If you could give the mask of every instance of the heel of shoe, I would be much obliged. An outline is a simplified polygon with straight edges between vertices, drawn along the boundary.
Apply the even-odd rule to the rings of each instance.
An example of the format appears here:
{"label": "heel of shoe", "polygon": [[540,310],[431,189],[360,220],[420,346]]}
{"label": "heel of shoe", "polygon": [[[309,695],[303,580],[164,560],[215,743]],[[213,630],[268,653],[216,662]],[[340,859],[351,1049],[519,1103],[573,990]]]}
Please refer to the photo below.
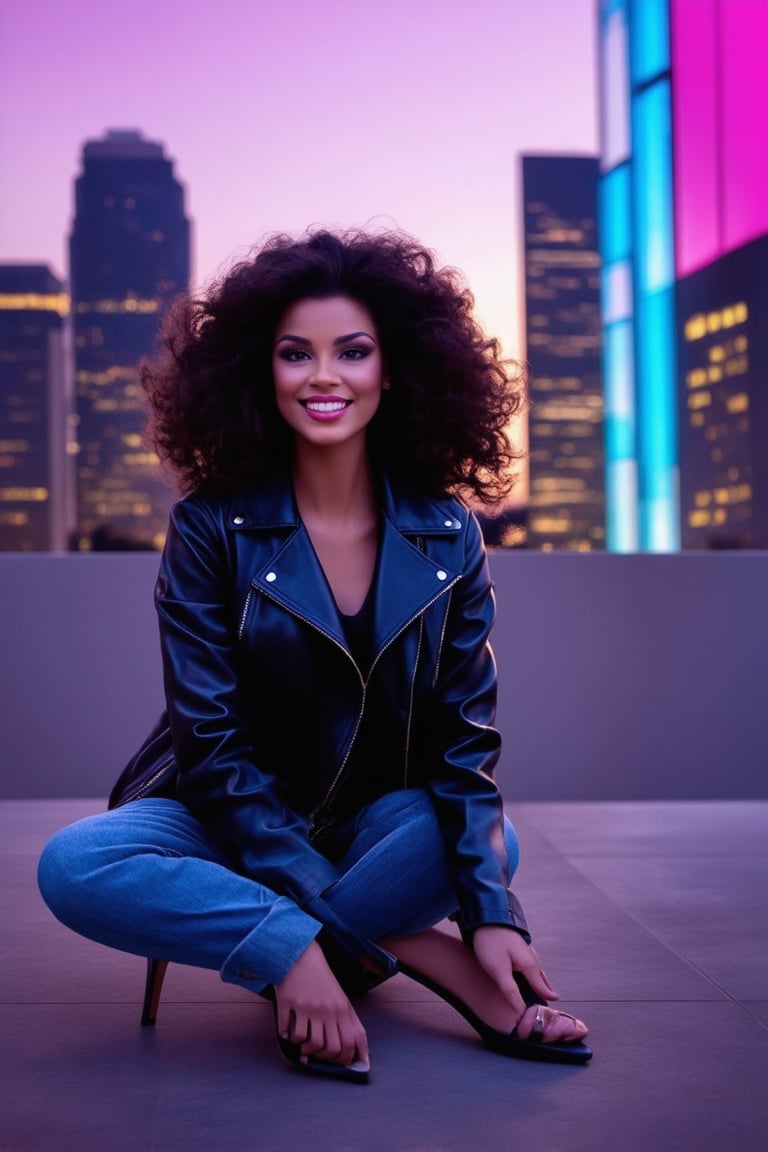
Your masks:
{"label": "heel of shoe", "polygon": [[156,1018],[164,979],[169,961],[149,958],[147,962],[145,992],[142,1010],[141,1026],[155,1026]]}

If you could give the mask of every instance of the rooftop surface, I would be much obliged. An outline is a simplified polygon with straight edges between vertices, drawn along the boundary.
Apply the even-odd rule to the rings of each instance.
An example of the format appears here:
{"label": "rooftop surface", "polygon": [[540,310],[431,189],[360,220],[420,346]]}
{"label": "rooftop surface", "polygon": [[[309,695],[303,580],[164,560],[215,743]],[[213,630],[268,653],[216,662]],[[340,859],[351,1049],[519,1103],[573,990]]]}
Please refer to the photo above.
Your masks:
{"label": "rooftop surface", "polygon": [[105,807],[102,800],[0,802],[3,946],[0,950],[0,1009],[4,1041],[0,1061],[0,1151],[5,1152],[188,1152],[309,1149],[313,1152],[639,1152],[763,1150],[768,1121],[768,802],[746,801],[521,804],[507,809],[520,834],[524,859],[514,887],[525,905],[538,949],[565,1007],[590,1023],[594,1059],[587,1068],[537,1064],[494,1056],[450,1007],[400,974],[357,1006],[372,1041],[372,1080],[365,1087],[310,1078],[286,1064],[277,1053],[269,1005],[241,989],[220,983],[216,973],[170,965],[155,1028],[138,1026],[145,968],[141,959],[102,948],[69,932],[52,918],[36,892],[35,861],[47,837],[61,825]]}

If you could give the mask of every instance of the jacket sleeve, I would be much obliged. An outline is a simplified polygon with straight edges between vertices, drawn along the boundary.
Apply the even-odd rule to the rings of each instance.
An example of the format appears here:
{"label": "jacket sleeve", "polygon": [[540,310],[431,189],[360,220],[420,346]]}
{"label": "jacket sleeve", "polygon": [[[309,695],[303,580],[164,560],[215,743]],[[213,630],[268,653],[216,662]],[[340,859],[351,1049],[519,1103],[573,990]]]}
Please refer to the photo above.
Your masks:
{"label": "jacket sleeve", "polygon": [[259,767],[258,751],[251,739],[258,726],[258,699],[243,699],[236,642],[237,610],[233,597],[227,545],[219,518],[202,498],[191,497],[173,507],[155,595],[159,621],[167,708],[178,771],[177,795],[220,840],[232,854],[235,867],[306,906],[338,877],[336,868],[309,843],[307,822],[282,802],[279,781]]}
{"label": "jacket sleeve", "polygon": [[528,938],[526,922],[520,905],[509,889],[508,863],[503,830],[503,803],[492,776],[500,752],[501,738],[494,725],[496,704],[496,665],[488,638],[495,618],[495,600],[482,536],[476,519],[469,514],[462,577],[452,590],[435,687],[432,732],[440,734],[429,789],[448,849],[463,928],[469,932],[482,925],[497,924],[515,928]]}

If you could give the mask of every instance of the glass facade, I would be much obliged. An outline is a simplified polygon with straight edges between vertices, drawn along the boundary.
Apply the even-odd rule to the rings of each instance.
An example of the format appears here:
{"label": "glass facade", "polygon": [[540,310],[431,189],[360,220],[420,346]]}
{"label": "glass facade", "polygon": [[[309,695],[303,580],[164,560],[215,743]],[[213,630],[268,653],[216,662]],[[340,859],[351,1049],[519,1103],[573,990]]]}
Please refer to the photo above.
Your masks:
{"label": "glass facade", "polygon": [[768,232],[768,132],[765,125],[768,112],[768,5],[762,0],[672,0],[671,17],[674,104],[676,257],[678,277],[684,276]]}
{"label": "glass facade", "polygon": [[[718,342],[717,331],[690,341],[693,316],[732,316],[739,305],[765,307],[765,263],[752,255],[742,263],[746,279],[737,287],[727,258],[768,235],[768,5],[762,0],[602,0],[600,7],[600,84],[602,169],[600,195],[606,434],[607,544],[611,550],[669,551],[679,547],[721,546],[725,538],[745,547],[764,537],[756,520],[764,499],[755,478],[755,397],[768,365],[754,331],[732,334],[747,346]],[[729,388],[749,360],[747,399]],[[731,462],[721,474],[717,468],[727,457]],[[680,472],[695,469],[695,479]]]}
{"label": "glass facade", "polygon": [[[603,262],[602,297],[605,354],[607,547],[616,551],[673,551],[679,546],[673,204],[668,0],[604,0],[600,11],[602,173],[600,195],[600,231]],[[611,109],[622,109],[629,126],[626,146],[618,150],[611,136]]]}
{"label": "glass facade", "polygon": [[160,144],[146,141],[136,132],[109,132],[104,139],[84,144],[83,171],[76,184],[76,212],[70,243],[77,424],[77,548],[156,547],[162,542],[172,493],[155,457],[143,442],[144,409],[137,368],[140,358],[155,351],[159,324],[166,305],[189,285],[189,224],[184,212],[183,191]]}
{"label": "glass facade", "polygon": [[764,320],[768,312],[768,235],[730,252],[679,281],[678,290],[680,325],[680,373],[683,384],[680,395],[682,544],[686,548],[768,548],[768,391],[765,386],[768,366],[768,331]]}
{"label": "glass facade", "polygon": [[45,265],[4,264],[0,266],[0,551],[25,551],[66,550],[70,525],[72,488],[67,470],[67,395],[63,338],[63,326],[69,303],[62,284]]}
{"label": "glass facade", "polygon": [[561,548],[584,551],[605,547],[604,464],[600,313],[600,272],[596,233],[598,162],[593,156],[523,156],[522,162],[527,360],[530,368],[528,547],[547,549]]}

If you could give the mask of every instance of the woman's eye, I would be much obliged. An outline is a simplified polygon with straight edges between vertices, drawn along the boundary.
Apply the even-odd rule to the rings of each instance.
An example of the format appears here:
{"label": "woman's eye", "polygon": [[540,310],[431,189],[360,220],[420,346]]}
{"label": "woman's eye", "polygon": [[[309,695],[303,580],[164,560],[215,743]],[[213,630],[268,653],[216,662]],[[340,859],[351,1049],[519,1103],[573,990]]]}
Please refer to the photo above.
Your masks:
{"label": "woman's eye", "polygon": [[358,360],[364,358],[369,354],[369,350],[362,347],[351,347],[344,350],[341,357],[345,359]]}
{"label": "woman's eye", "polygon": [[280,352],[280,358],[292,363],[298,362],[307,358],[307,354],[303,349],[295,348],[288,348]]}

